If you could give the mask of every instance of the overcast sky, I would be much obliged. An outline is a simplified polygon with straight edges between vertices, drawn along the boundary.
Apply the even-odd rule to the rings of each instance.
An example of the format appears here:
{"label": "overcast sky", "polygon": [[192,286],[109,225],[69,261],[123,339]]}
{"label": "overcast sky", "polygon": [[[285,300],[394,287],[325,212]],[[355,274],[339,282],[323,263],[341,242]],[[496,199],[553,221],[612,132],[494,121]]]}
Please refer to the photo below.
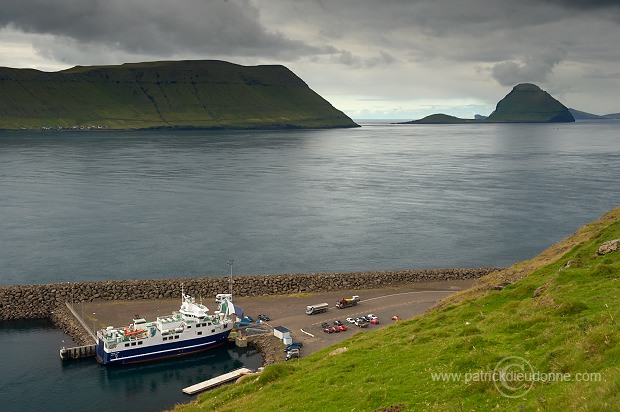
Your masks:
{"label": "overcast sky", "polygon": [[440,112],[465,117],[490,113],[498,102],[518,83],[533,82],[567,106],[595,114],[620,113],[620,0],[215,0],[1,0],[0,5],[0,66],[56,71],[78,65],[95,65],[158,60],[198,59],[217,59],[245,65],[283,64],[304,80],[310,87],[352,118],[413,119]]}

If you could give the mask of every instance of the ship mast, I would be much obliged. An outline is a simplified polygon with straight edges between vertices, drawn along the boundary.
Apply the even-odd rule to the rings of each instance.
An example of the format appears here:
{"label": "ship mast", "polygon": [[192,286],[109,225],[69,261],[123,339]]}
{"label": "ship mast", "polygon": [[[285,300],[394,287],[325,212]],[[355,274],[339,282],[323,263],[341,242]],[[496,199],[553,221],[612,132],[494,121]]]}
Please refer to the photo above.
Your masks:
{"label": "ship mast", "polygon": [[229,292],[232,299],[233,289],[233,265],[234,261],[233,259],[229,259],[228,262],[229,267],[230,265],[230,271],[229,288]]}

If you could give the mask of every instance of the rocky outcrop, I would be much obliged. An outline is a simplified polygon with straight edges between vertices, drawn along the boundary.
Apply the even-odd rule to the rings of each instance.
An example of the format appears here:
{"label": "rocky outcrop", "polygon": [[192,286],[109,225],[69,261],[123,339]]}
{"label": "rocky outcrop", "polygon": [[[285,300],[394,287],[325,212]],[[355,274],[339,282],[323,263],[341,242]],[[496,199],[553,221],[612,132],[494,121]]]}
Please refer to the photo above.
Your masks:
{"label": "rocky outcrop", "polygon": [[256,335],[247,337],[249,343],[255,347],[261,354],[263,358],[263,367],[274,363],[281,363],[285,361],[284,345],[283,345],[282,341],[271,334],[267,334],[263,335]]}
{"label": "rocky outcrop", "polygon": [[608,253],[616,252],[616,251],[620,250],[620,238],[616,239],[602,243],[599,247],[597,251],[598,255],[604,255]]}
{"label": "rocky outcrop", "polygon": [[[182,286],[195,295],[212,296],[229,290],[229,277],[208,277],[202,278],[139,280],[123,280],[99,282],[77,282],[54,284],[8,286],[0,286],[0,320],[39,318],[49,318],[67,302],[75,303],[99,300],[128,300],[173,298],[178,296]],[[354,289],[369,289],[394,285],[426,281],[439,281],[478,278],[498,269],[496,268],[449,268],[445,269],[334,273],[270,275],[258,276],[238,276],[233,279],[233,293],[238,296],[282,295],[300,293],[310,293]]]}

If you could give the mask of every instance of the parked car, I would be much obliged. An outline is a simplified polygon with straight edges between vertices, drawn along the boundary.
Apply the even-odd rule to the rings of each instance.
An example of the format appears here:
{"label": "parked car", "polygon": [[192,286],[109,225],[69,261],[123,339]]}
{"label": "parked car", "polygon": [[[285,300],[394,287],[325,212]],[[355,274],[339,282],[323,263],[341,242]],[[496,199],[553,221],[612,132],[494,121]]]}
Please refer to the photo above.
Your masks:
{"label": "parked car", "polygon": [[359,321],[360,322],[356,322],[355,325],[361,328],[364,328],[368,327],[368,323],[367,322]]}
{"label": "parked car", "polygon": [[332,326],[331,329],[333,329],[333,333],[339,333],[341,331],[338,326]]}
{"label": "parked car", "polygon": [[325,329],[329,328],[331,325],[330,326],[327,322],[323,322],[321,325],[322,328]]}
{"label": "parked car", "polygon": [[339,326],[343,324],[340,320],[335,320],[333,323],[334,325]]}
{"label": "parked car", "polygon": [[346,318],[346,320],[348,323],[355,324],[356,320],[355,322],[355,319],[348,317],[350,318]]}
{"label": "parked car", "polygon": [[323,328],[323,332],[328,333],[333,333],[333,331],[332,327],[326,327],[328,328]]}
{"label": "parked car", "polygon": [[395,321],[399,321],[401,320],[399,316],[395,315],[390,318]]}
{"label": "parked car", "polygon": [[379,322],[378,318],[374,317],[376,318],[372,318],[370,321],[371,324],[375,325],[379,324]]}
{"label": "parked car", "polygon": [[264,314],[259,314],[258,317],[259,320],[267,322],[271,320],[270,317]]}
{"label": "parked car", "polygon": [[303,347],[303,342],[299,342],[295,341],[291,343],[287,345],[286,344],[287,350],[290,348],[295,348],[295,347],[299,348]]}
{"label": "parked car", "polygon": [[288,350],[286,356],[286,360],[289,360],[293,358],[299,358],[300,356],[300,350],[297,348],[292,348]]}
{"label": "parked car", "polygon": [[338,325],[337,328],[341,331],[346,331],[347,329],[347,327],[343,325]]}
{"label": "parked car", "polygon": [[369,314],[365,317],[367,317],[372,320],[372,319],[377,318],[377,316],[373,314]]}

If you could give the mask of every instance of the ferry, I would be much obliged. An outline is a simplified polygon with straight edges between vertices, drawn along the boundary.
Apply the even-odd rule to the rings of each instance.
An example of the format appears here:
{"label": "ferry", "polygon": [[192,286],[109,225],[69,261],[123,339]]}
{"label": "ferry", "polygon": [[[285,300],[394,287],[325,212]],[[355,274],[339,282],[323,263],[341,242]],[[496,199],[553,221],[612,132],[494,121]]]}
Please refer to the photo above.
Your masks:
{"label": "ferry", "polygon": [[207,306],[200,303],[196,303],[195,299],[181,291],[182,301],[180,310],[174,312],[170,315],[158,317],[156,321],[147,322],[144,318],[133,319],[133,323],[126,327],[115,328],[111,326],[97,331],[96,358],[99,363],[105,365],[136,363],[174,357],[191,354],[207,350],[225,343],[234,325],[233,315],[243,317],[243,311],[232,303],[232,296],[227,294],[218,294],[216,301],[219,309],[210,315]]}

